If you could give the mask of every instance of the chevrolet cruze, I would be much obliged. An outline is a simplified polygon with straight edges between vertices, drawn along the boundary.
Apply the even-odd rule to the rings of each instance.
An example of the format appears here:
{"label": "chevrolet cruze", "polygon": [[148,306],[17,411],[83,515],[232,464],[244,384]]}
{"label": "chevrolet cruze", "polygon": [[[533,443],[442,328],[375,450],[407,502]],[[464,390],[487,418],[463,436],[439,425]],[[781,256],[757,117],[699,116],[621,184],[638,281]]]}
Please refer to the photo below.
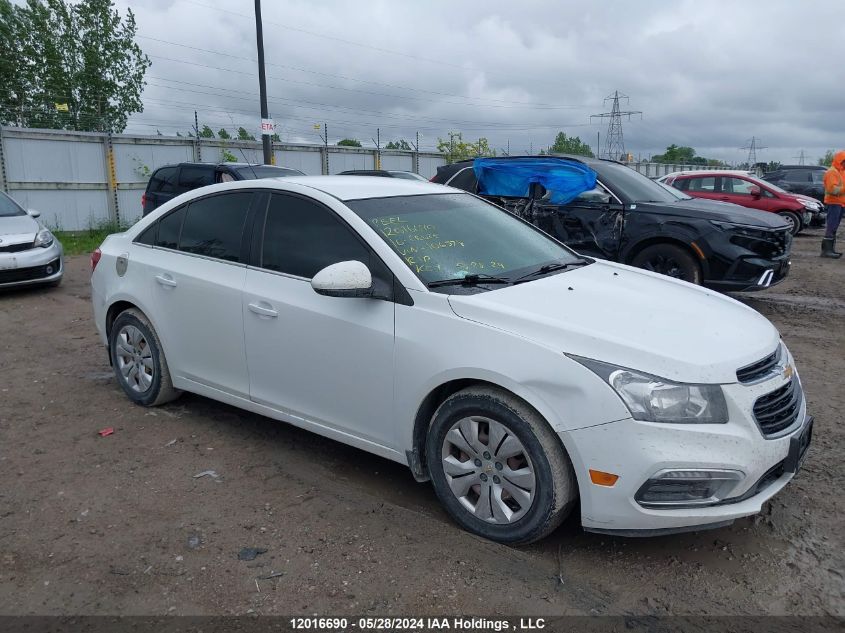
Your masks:
{"label": "chevrolet cruze", "polygon": [[712,291],[636,268],[580,256],[528,223],[474,195],[443,186],[405,180],[326,176],[226,183],[183,194],[141,220],[125,233],[110,236],[93,255],[92,296],[96,325],[119,383],[131,401],[148,407],[165,403],[187,390],[310,430],[408,466],[419,481],[430,480],[440,500],[458,525],[487,538],[516,544],[537,540],[556,528],[580,499],[581,524],[589,531],[627,535],[645,535],[718,526],[755,513],[796,474],[810,442],[812,423],[792,356],[771,324],[754,310]]}

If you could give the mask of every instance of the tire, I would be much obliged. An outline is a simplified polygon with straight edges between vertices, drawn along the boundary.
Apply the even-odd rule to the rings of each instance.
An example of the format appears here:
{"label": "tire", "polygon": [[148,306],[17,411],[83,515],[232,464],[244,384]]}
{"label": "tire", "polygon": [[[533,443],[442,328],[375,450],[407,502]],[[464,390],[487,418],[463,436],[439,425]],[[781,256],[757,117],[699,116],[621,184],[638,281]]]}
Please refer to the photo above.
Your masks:
{"label": "tire", "polygon": [[631,261],[631,265],[699,285],[702,283],[702,274],[701,267],[691,254],[682,247],[667,243],[659,243],[645,248],[636,255]]}
{"label": "tire", "polygon": [[800,217],[792,211],[781,211],[777,214],[790,224],[790,231],[793,236],[797,235],[803,228]]}
{"label": "tire", "polygon": [[137,309],[127,309],[119,314],[112,325],[109,337],[109,350],[113,368],[119,384],[128,397],[137,404],[144,406],[158,406],[176,398],[182,393],[173,387],[168,367],[159,338],[146,316]]}
{"label": "tire", "polygon": [[570,461],[559,440],[543,418],[527,404],[510,394],[494,388],[470,387],[450,396],[435,412],[426,441],[427,465],[436,494],[452,518],[464,529],[491,540],[509,544],[525,544],[542,538],[557,528],[570,512],[577,497],[577,481]]}

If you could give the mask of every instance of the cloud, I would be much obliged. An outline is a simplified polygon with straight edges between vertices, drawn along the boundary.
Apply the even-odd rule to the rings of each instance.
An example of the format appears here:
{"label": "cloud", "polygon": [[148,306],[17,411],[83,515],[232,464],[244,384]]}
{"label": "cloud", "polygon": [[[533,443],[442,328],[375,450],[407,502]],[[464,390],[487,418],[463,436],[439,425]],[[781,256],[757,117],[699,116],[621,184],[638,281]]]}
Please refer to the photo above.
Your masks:
{"label": "cloud", "polygon": [[[631,97],[622,107],[644,112],[622,123],[627,150],[645,157],[673,143],[692,146],[702,155],[736,162],[746,157],[740,147],[754,135],[768,148],[758,152],[759,159],[792,162],[802,148],[810,159],[822,155],[826,149],[845,146],[845,102],[842,98],[843,67],[828,49],[841,38],[841,13],[833,2],[774,0],[766,3],[636,2],[567,3],[534,1],[469,3],[432,0],[428,2],[264,1],[263,14],[270,109],[285,140],[318,141],[313,124],[327,122],[331,140],[353,136],[368,145],[380,127],[382,141],[422,134],[422,145],[431,148],[452,129],[470,138],[486,136],[495,148],[509,144],[514,152],[550,145],[559,130],[595,145],[597,131],[604,139],[606,121],[591,120],[589,115],[610,110],[603,98],[617,90]],[[132,118],[130,131],[188,131],[196,108],[202,126],[256,129],[259,120],[252,3],[215,0],[118,0],[122,10],[130,5],[137,16],[141,45],[153,61],[144,95],[145,112]]]}

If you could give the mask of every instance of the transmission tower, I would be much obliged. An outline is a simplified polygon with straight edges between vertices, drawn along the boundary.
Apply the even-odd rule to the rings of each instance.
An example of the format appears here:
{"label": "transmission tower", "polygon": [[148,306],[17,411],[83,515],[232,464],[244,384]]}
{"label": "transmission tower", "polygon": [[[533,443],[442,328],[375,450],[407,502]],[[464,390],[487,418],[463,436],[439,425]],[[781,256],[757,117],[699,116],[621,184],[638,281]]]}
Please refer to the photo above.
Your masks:
{"label": "transmission tower", "polygon": [[798,164],[802,166],[806,165],[805,164],[805,153],[803,149],[802,149],[799,154],[800,155],[793,157],[798,159]]}
{"label": "transmission tower", "polygon": [[759,145],[759,140],[753,136],[750,140],[745,143],[747,144],[739,149],[748,150],[748,156],[747,161],[749,170],[754,169],[757,163],[757,150],[767,149],[766,147]]}
{"label": "transmission tower", "polygon": [[609,119],[608,130],[606,136],[604,153],[599,157],[607,158],[613,160],[624,160],[628,157],[625,150],[622,126],[622,117],[627,116],[629,121],[632,114],[638,114],[642,117],[642,111],[620,111],[619,99],[625,99],[628,104],[629,97],[616,91],[613,94],[605,98],[604,102],[612,101],[611,111],[593,115],[589,118]]}

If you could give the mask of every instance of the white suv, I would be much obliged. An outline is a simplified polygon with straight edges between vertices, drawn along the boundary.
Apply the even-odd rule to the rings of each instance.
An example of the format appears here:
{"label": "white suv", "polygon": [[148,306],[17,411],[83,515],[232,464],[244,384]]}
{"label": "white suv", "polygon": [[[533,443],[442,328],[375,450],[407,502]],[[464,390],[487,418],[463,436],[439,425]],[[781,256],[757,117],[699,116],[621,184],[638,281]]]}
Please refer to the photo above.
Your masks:
{"label": "white suv", "polygon": [[108,237],[93,257],[92,295],[96,324],[122,388],[132,401],[147,406],[165,403],[186,390],[302,427],[409,466],[419,480],[431,479],[441,501],[458,524],[486,538],[521,544],[543,537],[561,523],[580,496],[581,522],[588,531],[635,535],[716,526],[756,512],[794,476],[806,451],[812,427],[793,360],[774,327],[757,312],[718,293],[631,267],[583,258],[519,218],[469,193],[420,181],[336,176],[227,183],[184,194],[156,210],[125,233]]}

